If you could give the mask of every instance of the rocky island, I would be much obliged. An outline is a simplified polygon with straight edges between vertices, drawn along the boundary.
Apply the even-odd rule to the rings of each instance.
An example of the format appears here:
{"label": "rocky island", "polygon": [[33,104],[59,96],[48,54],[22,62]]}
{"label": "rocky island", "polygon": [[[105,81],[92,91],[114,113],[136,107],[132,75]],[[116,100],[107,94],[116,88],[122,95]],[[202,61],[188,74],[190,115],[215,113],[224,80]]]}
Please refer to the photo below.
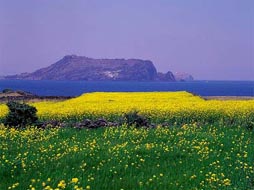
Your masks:
{"label": "rocky island", "polygon": [[4,77],[4,79],[12,79],[35,80],[74,80],[97,81],[176,81],[176,79],[171,71],[164,73],[157,72],[156,68],[152,62],[148,60],[132,59],[96,59],[85,57],[86,56],[67,55],[60,60],[53,64],[48,67],[40,69],[32,73],[24,73],[16,75],[8,76]]}

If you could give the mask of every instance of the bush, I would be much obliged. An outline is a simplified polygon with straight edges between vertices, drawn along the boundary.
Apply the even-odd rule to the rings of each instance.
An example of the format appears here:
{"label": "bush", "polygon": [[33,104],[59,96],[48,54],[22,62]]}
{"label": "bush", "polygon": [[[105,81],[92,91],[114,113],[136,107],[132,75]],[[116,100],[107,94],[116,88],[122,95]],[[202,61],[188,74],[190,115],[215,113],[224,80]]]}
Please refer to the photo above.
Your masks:
{"label": "bush", "polygon": [[6,89],[2,90],[2,93],[10,93],[15,92],[11,89]]}
{"label": "bush", "polygon": [[149,122],[148,122],[147,118],[139,114],[138,111],[134,110],[124,114],[124,119],[127,125],[131,126],[140,127],[147,127],[149,126]]}
{"label": "bush", "polygon": [[24,103],[20,103],[12,101],[7,103],[8,109],[9,107],[9,112],[5,119],[4,124],[9,126],[18,127],[24,127],[28,125],[34,125],[37,123],[38,119],[38,118],[36,115],[37,110],[35,107],[28,105]]}

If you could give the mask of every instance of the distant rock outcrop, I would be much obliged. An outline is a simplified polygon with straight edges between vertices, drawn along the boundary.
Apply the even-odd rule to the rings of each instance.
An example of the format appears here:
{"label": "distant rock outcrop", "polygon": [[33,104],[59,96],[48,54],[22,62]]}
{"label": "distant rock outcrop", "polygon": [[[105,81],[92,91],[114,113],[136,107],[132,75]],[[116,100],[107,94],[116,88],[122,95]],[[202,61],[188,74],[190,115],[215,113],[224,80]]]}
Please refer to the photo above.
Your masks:
{"label": "distant rock outcrop", "polygon": [[164,74],[164,73],[159,72],[158,71],[157,76],[156,80],[161,81],[176,81],[174,76],[172,72],[168,71],[168,72]]}
{"label": "distant rock outcrop", "polygon": [[5,79],[17,79],[40,80],[86,80],[90,81],[95,80],[99,81],[106,80],[120,80],[124,81],[127,80],[148,81],[155,80],[157,75],[157,71],[152,62],[147,60],[131,59],[94,59],[86,57],[73,55],[68,55],[70,56],[66,56],[57,62],[48,67],[38,70],[32,73],[24,73],[19,75],[9,76],[5,77]]}
{"label": "distant rock outcrop", "polygon": [[[64,57],[60,60],[53,64],[48,67],[40,69],[32,73],[23,73],[18,75],[6,76],[5,79],[13,79],[36,80],[75,80],[98,81],[177,81],[173,74],[169,70],[166,74],[161,73],[157,73],[156,69],[152,62],[148,60],[132,59],[95,59],[82,56],[69,55]],[[182,78],[180,76],[180,81],[181,80],[190,79],[186,77]]]}
{"label": "distant rock outcrop", "polygon": [[187,73],[181,72],[175,72],[174,74],[176,82],[177,81],[193,81],[194,80],[193,76]]}

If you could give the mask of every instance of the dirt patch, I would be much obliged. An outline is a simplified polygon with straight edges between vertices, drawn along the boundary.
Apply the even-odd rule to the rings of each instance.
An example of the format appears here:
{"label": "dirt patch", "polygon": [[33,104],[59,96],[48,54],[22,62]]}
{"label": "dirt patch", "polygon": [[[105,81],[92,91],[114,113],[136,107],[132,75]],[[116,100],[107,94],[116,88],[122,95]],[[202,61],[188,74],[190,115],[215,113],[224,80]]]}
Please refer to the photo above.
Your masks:
{"label": "dirt patch", "polygon": [[206,100],[254,100],[254,96],[204,96],[201,98],[204,98]]}
{"label": "dirt patch", "polygon": [[0,103],[5,103],[9,101],[14,101],[31,102],[49,101],[62,101],[75,97],[69,96],[41,96],[35,95],[31,93],[22,91],[13,91],[15,92],[0,93]]}

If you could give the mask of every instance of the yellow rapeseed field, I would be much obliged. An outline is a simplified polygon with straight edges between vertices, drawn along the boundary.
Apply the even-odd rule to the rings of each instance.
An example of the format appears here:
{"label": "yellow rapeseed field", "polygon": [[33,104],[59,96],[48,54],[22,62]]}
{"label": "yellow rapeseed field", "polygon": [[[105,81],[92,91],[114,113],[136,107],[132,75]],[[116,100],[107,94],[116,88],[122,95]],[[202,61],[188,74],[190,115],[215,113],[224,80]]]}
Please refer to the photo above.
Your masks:
{"label": "yellow rapeseed field", "polygon": [[[45,102],[32,103],[37,108],[39,117],[43,119],[74,119],[79,120],[83,118],[89,118],[102,117],[114,119],[114,117],[133,110],[137,110],[142,114],[150,118],[155,122],[193,123],[194,122],[225,122],[229,124],[235,124],[240,125],[246,122],[253,123],[254,113],[254,100],[229,100],[225,101],[217,100],[205,100],[200,97],[187,92],[178,92],[103,92],[87,93],[75,98],[66,101],[58,102]],[[0,105],[0,117],[4,117],[8,111],[7,107],[4,105]]]}

